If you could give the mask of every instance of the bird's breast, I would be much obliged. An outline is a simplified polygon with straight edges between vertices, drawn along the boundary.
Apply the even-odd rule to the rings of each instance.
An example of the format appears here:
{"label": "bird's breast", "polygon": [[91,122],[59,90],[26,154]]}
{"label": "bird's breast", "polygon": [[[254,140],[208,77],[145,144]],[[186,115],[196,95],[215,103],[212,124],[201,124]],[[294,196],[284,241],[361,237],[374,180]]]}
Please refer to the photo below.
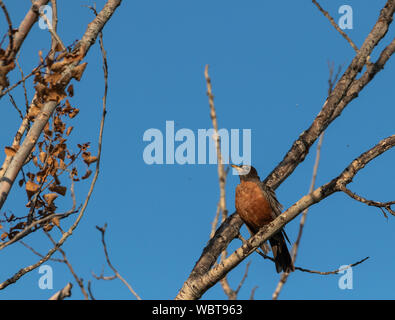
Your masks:
{"label": "bird's breast", "polygon": [[254,229],[258,229],[265,225],[269,223],[273,220],[272,209],[269,202],[266,198],[261,187],[257,183],[248,181],[243,181],[236,187],[236,199],[235,204],[237,212],[245,223]]}

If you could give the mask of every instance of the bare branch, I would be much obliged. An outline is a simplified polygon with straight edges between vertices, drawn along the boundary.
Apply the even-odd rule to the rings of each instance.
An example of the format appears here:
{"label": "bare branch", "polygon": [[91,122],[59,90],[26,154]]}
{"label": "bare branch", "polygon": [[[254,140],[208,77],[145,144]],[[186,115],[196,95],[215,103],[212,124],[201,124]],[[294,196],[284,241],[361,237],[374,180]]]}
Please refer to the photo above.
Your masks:
{"label": "bare branch", "polygon": [[105,227],[100,227],[96,226],[97,229],[101,232],[102,238],[102,242],[106,260],[108,265],[112,270],[118,279],[120,279],[127,287],[134,296],[139,300],[141,300],[140,296],[138,295],[130,285],[119,273],[112,264],[109,258],[109,257],[106,244],[105,241],[105,233],[107,225],[106,223],[104,226]]}
{"label": "bare branch", "polygon": [[[63,244],[72,233],[78,225],[84,214],[95,186],[99,173],[102,144],[103,131],[106,111],[105,106],[105,98],[103,104],[103,112],[100,127],[97,158],[95,173],[91,183],[90,188],[80,212],[76,220],[67,232],[63,233],[61,238],[54,247],[48,252],[46,256],[33,265],[21,269],[10,278],[0,284],[0,290],[15,282],[27,273],[33,270],[49,259]],[[108,0],[103,9],[89,25],[87,30],[83,37],[82,45],[85,47],[81,49],[85,55],[93,43],[105,24],[110,18],[116,9],[120,4],[122,0]],[[22,149],[32,148],[37,140],[38,136],[33,139],[35,134],[40,134],[37,127],[42,126],[41,131],[45,124],[40,122],[46,122],[57,104],[56,102],[50,101],[45,103],[40,114],[36,119],[23,144],[14,157],[10,164],[10,168],[15,160],[14,168],[19,166],[18,160],[22,158],[24,163],[24,156],[20,154],[18,159],[18,154]],[[2,200],[1,205],[3,204],[13,182],[7,175],[8,169],[0,184],[0,189]],[[72,73],[78,62],[73,62],[68,70],[64,71],[61,82],[66,80],[66,84],[71,79]],[[4,181],[9,185],[8,190],[4,196],[4,191],[8,188],[2,189]],[[34,131],[33,132],[29,138],[30,131]],[[45,117],[49,117],[44,121]],[[26,151],[21,151],[22,154]],[[34,128],[37,123],[39,124]],[[15,175],[17,172],[13,172]]]}
{"label": "bare branch", "polygon": [[379,202],[371,200],[369,200],[358,195],[354,193],[343,185],[340,188],[343,192],[355,200],[365,204],[369,206],[372,206],[380,208],[384,214],[385,217],[388,218],[384,210],[383,209],[387,210],[389,213],[395,216],[395,211],[391,209],[391,206],[395,204],[395,201],[385,202]]}
{"label": "bare branch", "polygon": [[33,221],[29,224],[21,231],[14,236],[13,238],[6,242],[0,244],[0,251],[6,247],[22,239],[31,233],[39,230],[41,225],[42,227],[45,223],[54,219],[58,219],[60,220],[66,218],[72,214],[78,213],[80,208],[76,209],[76,200],[74,187],[74,183],[71,175],[70,174],[71,183],[70,192],[72,200],[72,208],[68,211],[64,213],[52,214],[35,221]]}
{"label": "bare branch", "polygon": [[[26,159],[30,154],[47,122],[58,104],[58,101],[49,101],[44,103],[40,112],[37,116],[24,141],[12,159],[6,171],[0,181],[0,208],[2,207],[21,168]],[[90,47],[94,42],[105,24],[112,15],[115,10],[120,4],[122,0],[108,0],[105,6],[92,22],[89,24],[86,32],[82,38],[79,45],[81,57],[85,56]],[[77,65],[80,69],[84,65],[79,65],[79,59],[78,59],[71,62],[69,66],[62,73],[62,77],[56,82],[61,88],[65,88],[74,76],[76,71]]]}
{"label": "bare branch", "polygon": [[71,295],[72,283],[68,283],[65,287],[53,295],[49,300],[63,300],[67,297],[70,297]]}
{"label": "bare branch", "polygon": [[[26,37],[30,31],[32,27],[37,20],[39,14],[39,10],[40,6],[47,4],[49,0],[37,0],[32,6],[19,26],[17,30],[13,35],[13,39],[10,42],[4,54],[6,58],[0,66],[0,93],[4,90],[4,88],[8,86],[7,74],[15,67],[14,60],[22,45]],[[2,95],[0,94],[0,99]]]}
{"label": "bare branch", "polygon": [[303,197],[279,216],[275,220],[261,228],[259,232],[252,237],[219,265],[215,266],[204,274],[191,277],[186,281],[176,297],[176,299],[197,299],[201,297],[203,293],[216,283],[248,256],[255,251],[257,247],[267,240],[297,216],[304,210],[312,205],[321,201],[336,192],[341,191],[341,186],[350,183],[357,173],[367,165],[371,161],[386,151],[395,146],[395,135],[382,140],[375,146],[361,155],[350,164],[340,175],[329,182]]}
{"label": "bare branch", "polygon": [[[294,268],[300,271],[305,272],[322,275],[329,275],[342,273],[344,271],[352,267],[354,267],[362,263],[371,257],[365,257],[365,258],[361,260],[351,264],[345,267],[341,268],[331,271],[324,272],[312,270],[307,269],[299,267],[296,267]],[[273,295],[274,297],[274,294]]]}
{"label": "bare branch", "polygon": [[[51,51],[54,52],[57,44],[60,46],[62,51],[65,51],[66,49],[65,45],[64,45],[56,31],[56,27],[54,27],[54,26],[45,14],[40,10],[39,13],[40,15],[44,20],[48,27],[48,29],[51,34],[51,36],[53,40]],[[56,2],[55,2],[52,0],[50,1],[53,3],[55,3],[55,10],[56,10]],[[55,13],[58,11],[52,11],[55,12]],[[55,21],[57,22],[57,18]]]}
{"label": "bare branch", "polygon": [[220,195],[219,206],[222,213],[222,223],[226,219],[227,215],[226,202],[225,188],[226,180],[226,173],[224,167],[222,158],[221,147],[220,136],[218,132],[218,126],[216,112],[214,102],[214,96],[212,92],[212,88],[211,81],[208,71],[210,66],[206,65],[205,70],[205,75],[207,87],[207,94],[209,98],[210,116],[212,120],[214,132],[213,138],[215,142],[216,146],[218,165],[218,175],[219,179]]}
{"label": "bare branch", "polygon": [[[209,98],[210,114],[211,119],[213,124],[214,133],[213,138],[215,142],[216,146],[217,159],[218,165],[218,176],[219,180],[220,196],[219,203],[217,209],[216,215],[212,224],[212,230],[210,236],[211,239],[214,235],[214,231],[216,228],[220,212],[222,213],[222,223],[227,218],[228,212],[226,206],[226,196],[225,189],[226,181],[228,170],[226,172],[224,169],[224,165],[222,160],[221,145],[220,137],[218,129],[217,117],[214,102],[214,97],[212,89],[211,79],[208,72],[210,66],[206,65],[205,70],[205,76],[207,88],[207,94]],[[225,293],[232,300],[237,299],[237,292],[230,288],[226,275],[221,281],[221,284]],[[226,248],[221,254],[221,261],[226,258],[227,254]]]}
{"label": "bare branch", "polygon": [[2,9],[5,15],[8,25],[9,31],[8,29],[9,45],[10,50],[13,50],[14,44],[13,35],[14,31],[12,26],[12,22],[8,12],[5,5],[4,4],[2,0],[0,0],[0,6]]}
{"label": "bare branch", "polygon": [[89,295],[91,299],[92,300],[96,300],[93,295],[91,288],[91,282],[89,279],[88,284],[88,289]]}
{"label": "bare branch", "polygon": [[[310,127],[302,133],[294,143],[284,158],[269,175],[265,180],[266,184],[275,189],[286,179],[305,158],[309,151],[309,149],[320,135],[336,117],[338,117],[342,111],[349,102],[354,99],[363,88],[374,76],[377,72],[377,67],[371,66],[360,79],[356,80],[357,75],[365,65],[368,58],[374,49],[387,32],[395,10],[395,0],[388,0],[385,6],[381,11],[376,23],[364,42],[360,49],[336,85],[331,94],[326,101],[322,109],[317,116]],[[379,61],[380,66],[387,61],[392,54],[394,50],[383,50],[387,52],[385,61],[380,55]]]}
{"label": "bare branch", "polygon": [[[58,250],[61,254],[63,258],[63,263],[66,264],[69,269],[70,272],[76,281],[80,288],[85,300],[89,300],[89,297],[84,287],[82,279],[78,277],[67,257],[64,251],[59,247]],[[56,243],[52,237],[48,232],[45,232],[45,233],[53,244],[54,245],[56,245]]]}
{"label": "bare branch", "polygon": [[[37,251],[35,249],[24,242],[22,241],[20,241],[21,244],[31,251],[36,255],[40,257],[41,258],[45,257],[43,256],[45,255],[43,255]],[[63,259],[51,258],[48,260],[56,262],[62,263],[66,262]]]}
{"label": "bare branch", "polygon": [[250,300],[254,300],[254,298],[255,292],[258,287],[259,286],[255,286],[251,291],[250,298]]}
{"label": "bare branch", "polygon": [[[366,38],[363,44],[349,66],[344,73],[331,94],[324,104],[322,109],[309,128],[301,133],[299,137],[294,143],[281,162],[273,170],[263,182],[275,189],[286,179],[305,158],[314,142],[318,139],[321,134],[341,113],[344,109],[375,76],[384,66],[395,50],[395,39],[382,51],[378,60],[373,64],[369,63],[364,74],[358,79],[356,79],[357,74],[361,72],[373,50],[388,31],[389,26],[392,21],[392,17],[395,10],[395,0],[389,0],[381,11],[376,23]],[[237,213],[232,213],[223,223],[218,229],[213,237],[203,251],[201,256],[194,267],[178,296],[179,299],[189,296],[182,293],[185,288],[188,287],[190,282],[206,273],[215,263],[221,253],[238,234],[240,228],[243,223]]]}
{"label": "bare branch", "polygon": [[24,41],[31,29],[34,24],[37,20],[39,15],[39,8],[42,6],[47,4],[50,0],[37,0],[32,6],[19,26],[16,33],[14,35],[14,43],[13,47],[8,47],[6,51],[6,55],[9,60],[13,60],[20,49]]}

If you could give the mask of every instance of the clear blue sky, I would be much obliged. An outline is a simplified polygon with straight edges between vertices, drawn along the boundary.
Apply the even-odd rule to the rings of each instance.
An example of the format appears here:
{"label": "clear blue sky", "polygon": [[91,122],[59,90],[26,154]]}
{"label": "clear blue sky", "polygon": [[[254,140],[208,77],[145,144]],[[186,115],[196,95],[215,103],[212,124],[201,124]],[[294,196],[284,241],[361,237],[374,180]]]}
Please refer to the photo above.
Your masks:
{"label": "clear blue sky", "polygon": [[[175,297],[207,242],[219,195],[217,165],[148,165],[143,161],[144,131],[153,127],[165,132],[165,120],[175,121],[175,129],[188,128],[194,131],[211,127],[204,75],[204,65],[209,63],[220,129],[252,129],[252,162],[263,178],[276,166],[302,131],[307,129],[327,98],[328,60],[346,68],[354,55],[354,51],[310,1],[212,1],[124,1],[104,30],[104,42],[108,53],[109,75],[108,115],[106,120],[100,176],[86,213],[74,234],[63,247],[76,271],[86,282],[92,278],[91,271],[99,275],[105,262],[97,226],[108,222],[107,242],[112,262],[143,299],[171,299]],[[329,271],[369,256],[369,260],[353,269],[353,290],[341,290],[338,286],[340,275],[325,276],[294,272],[279,297],[286,299],[394,299],[395,257],[390,245],[395,241],[394,218],[385,219],[379,209],[362,205],[342,194],[335,195],[310,208],[296,265],[314,270]],[[360,95],[326,131],[316,185],[322,185],[337,175],[356,157],[393,132],[395,91],[393,87],[395,65],[392,59]],[[81,110],[79,116],[70,124],[74,126],[70,148],[89,140],[95,153],[101,112],[103,81],[100,51],[96,44],[87,55],[88,66],[81,82],[74,84],[75,96],[70,102]],[[394,201],[394,150],[390,150],[361,171],[349,188],[371,200]],[[252,288],[258,286],[255,299],[270,299],[279,279],[273,264],[253,254],[229,274],[231,286],[237,287],[248,261],[252,261],[248,277],[238,296],[248,300]],[[36,269],[0,293],[0,299],[46,299],[73,279],[66,266],[55,262],[47,262],[54,270],[54,290],[42,290],[38,288],[39,273]],[[322,1],[321,5],[338,21],[338,8],[345,3],[353,7],[353,30],[345,30],[359,47],[375,22],[385,1]],[[59,35],[67,46],[81,37],[93,15],[78,1],[59,1]],[[306,159],[276,191],[279,199],[286,209],[308,191],[315,154],[315,145]],[[38,257],[18,243],[0,251],[0,282],[22,268],[37,261]],[[38,50],[48,53],[50,34],[35,26],[22,47],[20,61],[24,72],[28,73],[38,63]],[[18,115],[5,95],[0,103],[3,121],[0,130],[1,147],[10,145],[19,123]],[[93,280],[92,289],[97,299],[129,299],[133,297],[119,280],[108,282]],[[4,209],[17,215],[26,215],[26,193],[15,185]],[[4,1],[16,27],[29,8],[30,1]],[[25,240],[43,254],[51,246],[43,234],[39,232]],[[227,208],[234,212],[234,192],[239,177],[229,176],[227,187]],[[202,299],[226,299],[218,284],[206,293]],[[285,227],[291,242],[296,240],[299,222],[299,217]],[[79,204],[84,200],[90,182],[76,184]],[[23,94],[20,90],[13,93],[18,105],[23,109]],[[67,196],[59,205],[60,212],[69,208],[70,200]],[[388,44],[394,36],[394,25],[382,43]],[[82,298],[79,288],[74,286],[72,299]],[[11,83],[20,77],[17,68],[11,75]],[[241,243],[235,240],[230,248],[236,249]],[[2,31],[7,29],[1,13]],[[105,0],[96,0],[100,10]],[[61,223],[65,230],[70,221]],[[377,49],[371,60],[377,57]]]}

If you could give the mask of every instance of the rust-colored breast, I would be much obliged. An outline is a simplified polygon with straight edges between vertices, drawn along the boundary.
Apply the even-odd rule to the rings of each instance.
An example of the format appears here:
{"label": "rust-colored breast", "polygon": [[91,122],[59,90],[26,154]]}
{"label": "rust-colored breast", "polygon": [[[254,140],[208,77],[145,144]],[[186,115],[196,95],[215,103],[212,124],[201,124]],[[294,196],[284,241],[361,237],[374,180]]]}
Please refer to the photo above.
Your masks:
{"label": "rust-colored breast", "polygon": [[265,197],[263,191],[257,183],[248,181],[242,181],[236,188],[236,199],[235,203],[236,209],[238,213],[244,222],[251,228],[256,229],[253,231],[256,231],[263,226],[273,221],[272,209],[269,202]]}

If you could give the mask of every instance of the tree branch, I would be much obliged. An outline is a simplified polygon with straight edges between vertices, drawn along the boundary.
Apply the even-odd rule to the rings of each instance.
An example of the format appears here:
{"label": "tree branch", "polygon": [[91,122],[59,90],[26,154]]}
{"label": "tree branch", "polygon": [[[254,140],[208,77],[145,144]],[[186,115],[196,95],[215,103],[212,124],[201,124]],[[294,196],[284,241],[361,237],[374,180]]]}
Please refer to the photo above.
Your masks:
{"label": "tree branch", "polygon": [[[374,48],[386,34],[389,26],[392,21],[392,17],[395,10],[395,0],[388,0],[385,6],[381,11],[377,21],[358,52],[327,99],[319,113],[309,128],[301,133],[299,137],[294,143],[283,159],[272,171],[264,181],[271,187],[275,189],[288,177],[305,158],[309,151],[309,149],[327,127],[340,115],[342,111],[374,77],[383,67],[395,50],[395,45],[394,41],[382,51],[378,60],[373,64],[369,64],[364,74],[360,79],[356,79],[357,74],[362,70]],[[241,219],[235,212],[224,221],[203,251],[201,256],[195,265],[186,283],[187,284],[195,278],[205,274],[214,264],[221,253],[238,234],[242,223]],[[183,296],[179,294],[180,299]]]}
{"label": "tree branch", "polygon": [[215,284],[249,255],[256,250],[257,247],[267,240],[297,216],[304,210],[312,205],[321,201],[336,192],[341,191],[341,187],[351,182],[357,173],[367,165],[371,161],[386,151],[395,146],[395,135],[382,140],[378,144],[355,159],[340,175],[329,182],[303,197],[273,221],[265,226],[225,260],[208,271],[204,274],[197,276],[188,278],[176,297],[176,299],[198,299],[211,287]]}

